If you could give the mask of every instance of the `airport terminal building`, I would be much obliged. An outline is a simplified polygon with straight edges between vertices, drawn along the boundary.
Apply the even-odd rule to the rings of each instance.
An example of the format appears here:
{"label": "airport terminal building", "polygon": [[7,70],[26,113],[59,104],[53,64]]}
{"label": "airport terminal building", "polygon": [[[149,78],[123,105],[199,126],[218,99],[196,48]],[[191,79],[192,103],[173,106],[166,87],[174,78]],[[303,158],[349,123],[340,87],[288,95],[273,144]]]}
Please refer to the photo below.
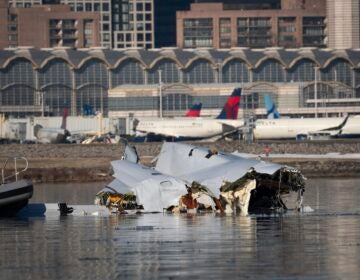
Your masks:
{"label": "airport terminal building", "polygon": [[81,49],[60,48],[44,49],[22,47],[18,48],[0,50],[0,112],[17,117],[46,115],[59,116],[65,107],[69,108],[72,116],[84,115],[87,107],[102,112],[104,116],[124,118],[133,117],[158,117],[161,110],[162,116],[181,116],[196,101],[201,101],[203,105],[202,116],[213,116],[217,115],[234,88],[240,86],[243,90],[239,117],[250,116],[265,117],[263,95],[271,94],[281,114],[294,117],[331,116],[360,113],[360,49],[345,49],[341,50],[313,48],[287,49],[281,48],[254,49],[242,48],[220,49],[189,49],[169,48],[145,50],[141,49],[112,50],[103,48]]}

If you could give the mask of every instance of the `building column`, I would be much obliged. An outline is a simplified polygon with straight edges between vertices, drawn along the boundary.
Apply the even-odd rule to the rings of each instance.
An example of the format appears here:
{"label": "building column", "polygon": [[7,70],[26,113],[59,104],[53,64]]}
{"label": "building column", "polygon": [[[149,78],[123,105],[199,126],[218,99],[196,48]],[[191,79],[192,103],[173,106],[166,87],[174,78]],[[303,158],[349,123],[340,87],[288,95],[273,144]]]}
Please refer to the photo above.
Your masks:
{"label": "building column", "polygon": [[110,67],[107,68],[108,76],[108,90],[113,88],[112,85],[112,72]]}
{"label": "building column", "polygon": [[181,84],[185,83],[183,81],[183,73],[182,68],[179,67],[178,69],[179,73],[179,83]]}
{"label": "building column", "polygon": [[148,82],[148,72],[146,68],[142,68],[142,69],[144,73],[144,84],[146,84],[147,86]]}

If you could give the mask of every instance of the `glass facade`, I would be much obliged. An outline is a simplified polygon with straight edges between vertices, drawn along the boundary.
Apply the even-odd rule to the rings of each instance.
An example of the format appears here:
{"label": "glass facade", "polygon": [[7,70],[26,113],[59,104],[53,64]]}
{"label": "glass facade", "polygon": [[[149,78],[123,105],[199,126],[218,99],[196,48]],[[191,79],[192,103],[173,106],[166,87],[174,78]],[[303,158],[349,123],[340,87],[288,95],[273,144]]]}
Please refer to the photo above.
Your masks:
{"label": "glass facade", "polygon": [[220,24],[219,28],[220,44],[220,48],[230,48],[231,46],[231,19],[229,18],[220,18],[219,23]]}
{"label": "glass facade", "polygon": [[303,46],[305,47],[309,46],[310,47],[325,47],[326,45],[325,41],[326,35],[326,24],[325,22],[326,18],[324,17],[304,17],[303,20]]}
{"label": "glass facade", "polygon": [[215,81],[214,76],[214,70],[210,62],[206,60],[202,59],[198,59],[191,64],[187,70],[186,68],[183,72],[183,82],[189,84],[197,84],[210,83],[214,83]]}
{"label": "glass facade", "polygon": [[238,38],[237,47],[244,47],[263,48],[272,46],[272,35],[271,28],[272,30],[271,22],[271,18],[266,17],[246,18],[242,17],[237,19],[237,28]]}
{"label": "glass facade", "polygon": [[184,27],[184,48],[209,47],[213,46],[213,18],[202,18],[200,19],[185,19],[183,29]]}
{"label": "glass facade", "polygon": [[244,83],[249,82],[249,70],[247,64],[243,61],[238,59],[234,59],[225,64],[225,65],[222,70],[222,82],[225,83]]}
{"label": "glass facade", "polygon": [[278,45],[284,47],[297,47],[296,36],[296,17],[279,17],[278,20]]}
{"label": "glass facade", "polygon": [[257,67],[253,72],[253,82],[283,82],[285,77],[285,73],[284,68],[279,61],[273,59],[269,59],[267,60],[266,60]]}
{"label": "glass facade", "polygon": [[314,81],[315,79],[315,70],[316,64],[312,60],[306,59],[302,59],[297,62],[296,62],[294,66],[287,70],[287,81],[290,82],[303,82]]}
{"label": "glass facade", "polygon": [[[191,95],[194,87],[204,87],[214,88],[220,84],[224,87],[240,86],[242,84],[258,84],[267,83],[268,87],[280,83],[299,83],[303,93],[298,101],[301,107],[314,107],[314,83],[316,75],[318,83],[318,98],[325,100],[337,98],[341,101],[347,98],[360,98],[360,68],[356,68],[357,63],[345,58],[344,53],[339,56],[329,54],[329,51],[316,51],[306,55],[294,55],[294,52],[280,51],[277,56],[271,56],[265,51],[240,50],[236,52],[220,52],[204,50],[201,52],[176,50],[166,57],[157,52],[144,51],[133,53],[131,58],[124,52],[107,51],[94,58],[94,50],[89,54],[85,51],[69,51],[64,55],[60,55],[58,49],[52,53],[44,51],[33,52],[33,59],[15,54],[9,57],[9,51],[0,51],[0,111],[12,106],[15,110],[41,113],[39,109],[35,110],[34,107],[41,107],[43,99],[46,107],[46,113],[55,116],[61,115],[64,107],[71,108],[71,115],[81,115],[85,105],[89,105],[96,111],[102,111],[106,116],[109,111],[150,110],[158,110],[159,100],[157,96],[140,96],[108,97],[108,90],[118,87],[134,87],[138,93],[140,88],[155,89],[161,81],[164,87],[179,85],[186,88],[185,90],[164,91],[163,110],[186,110],[195,98],[203,103],[203,108],[220,108],[227,97],[213,95],[195,97]],[[262,108],[262,92],[253,90],[250,97],[243,97],[247,108]],[[331,105],[337,104],[333,99]],[[264,88],[264,92],[270,91]],[[259,93],[257,98],[255,92]]]}

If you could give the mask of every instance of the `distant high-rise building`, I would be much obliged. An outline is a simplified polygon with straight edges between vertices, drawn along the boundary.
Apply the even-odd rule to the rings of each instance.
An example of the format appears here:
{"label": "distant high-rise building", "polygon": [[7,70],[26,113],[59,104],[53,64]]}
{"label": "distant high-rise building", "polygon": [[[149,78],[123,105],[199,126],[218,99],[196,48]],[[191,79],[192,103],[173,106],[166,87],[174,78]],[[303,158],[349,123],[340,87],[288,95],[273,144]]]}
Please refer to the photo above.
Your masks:
{"label": "distant high-rise building", "polygon": [[246,9],[248,10],[253,9],[280,9],[282,0],[196,0],[193,2],[198,3],[223,3],[224,9],[225,10]]}
{"label": "distant high-rise building", "polygon": [[70,11],[69,6],[61,5],[36,5],[29,8],[17,8],[11,7],[6,10],[6,16],[1,16],[1,19],[6,19],[1,25],[7,27],[7,34],[5,35],[0,33],[0,47],[34,46],[39,48],[60,47],[83,48],[94,47],[99,46],[100,42],[99,37],[99,14],[95,13],[78,13]]}
{"label": "distant high-rise building", "polygon": [[153,0],[112,0],[112,12],[113,42],[113,48],[126,48],[135,47],[146,48],[146,49],[154,47],[154,9]]}
{"label": "distant high-rise building", "polygon": [[72,11],[79,12],[95,12],[100,13],[100,30],[101,46],[111,48],[112,46],[112,38],[111,33],[112,35],[111,18],[111,0],[59,0],[61,4],[66,4],[70,6]]}
{"label": "distant high-rise building", "polygon": [[328,46],[332,48],[360,48],[360,23],[359,19],[360,15],[360,0],[328,0],[327,3],[328,32]]}
{"label": "distant high-rise building", "polygon": [[[72,12],[100,12],[100,39],[102,47],[113,48],[127,48],[131,47],[150,48],[154,48],[154,9],[153,0],[9,0],[13,7],[29,7],[46,3],[49,4],[65,4],[70,6]],[[174,16],[175,19],[175,11]]]}
{"label": "distant high-rise building", "polygon": [[112,42],[111,13],[110,8],[111,4],[111,0],[9,0],[10,5],[13,7],[24,8],[28,8],[37,5],[42,5],[49,4],[47,5],[62,4],[70,5],[71,11],[78,12],[95,12],[101,14],[100,21],[100,32],[99,30],[101,46],[111,48],[112,46]]}
{"label": "distant high-rise building", "polygon": [[[326,0],[303,0],[299,1],[291,0],[281,0],[281,9],[262,9],[260,1],[257,2],[257,9],[225,9],[223,3],[199,3],[191,4],[191,11],[181,11],[177,12],[177,46],[183,48],[211,47],[216,48],[246,47],[255,48],[261,48],[278,46],[290,48],[307,47],[326,47]],[[248,7],[253,7],[254,3]]]}
{"label": "distant high-rise building", "polygon": [[8,47],[9,42],[8,37],[8,4],[7,0],[0,0],[0,48]]}

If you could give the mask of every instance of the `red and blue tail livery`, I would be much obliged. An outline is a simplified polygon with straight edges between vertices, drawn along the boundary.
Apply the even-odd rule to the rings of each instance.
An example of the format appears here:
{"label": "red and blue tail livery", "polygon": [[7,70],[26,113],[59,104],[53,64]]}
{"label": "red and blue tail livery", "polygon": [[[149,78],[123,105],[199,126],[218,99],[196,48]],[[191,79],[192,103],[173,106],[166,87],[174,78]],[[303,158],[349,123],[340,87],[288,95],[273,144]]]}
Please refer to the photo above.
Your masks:
{"label": "red and blue tail livery", "polygon": [[240,101],[241,92],[241,88],[235,88],[232,94],[228,99],[217,119],[237,119],[238,117],[238,113]]}
{"label": "red and blue tail livery", "polygon": [[195,103],[189,110],[186,114],[186,117],[199,117],[200,115],[201,110],[202,106],[202,103]]}

